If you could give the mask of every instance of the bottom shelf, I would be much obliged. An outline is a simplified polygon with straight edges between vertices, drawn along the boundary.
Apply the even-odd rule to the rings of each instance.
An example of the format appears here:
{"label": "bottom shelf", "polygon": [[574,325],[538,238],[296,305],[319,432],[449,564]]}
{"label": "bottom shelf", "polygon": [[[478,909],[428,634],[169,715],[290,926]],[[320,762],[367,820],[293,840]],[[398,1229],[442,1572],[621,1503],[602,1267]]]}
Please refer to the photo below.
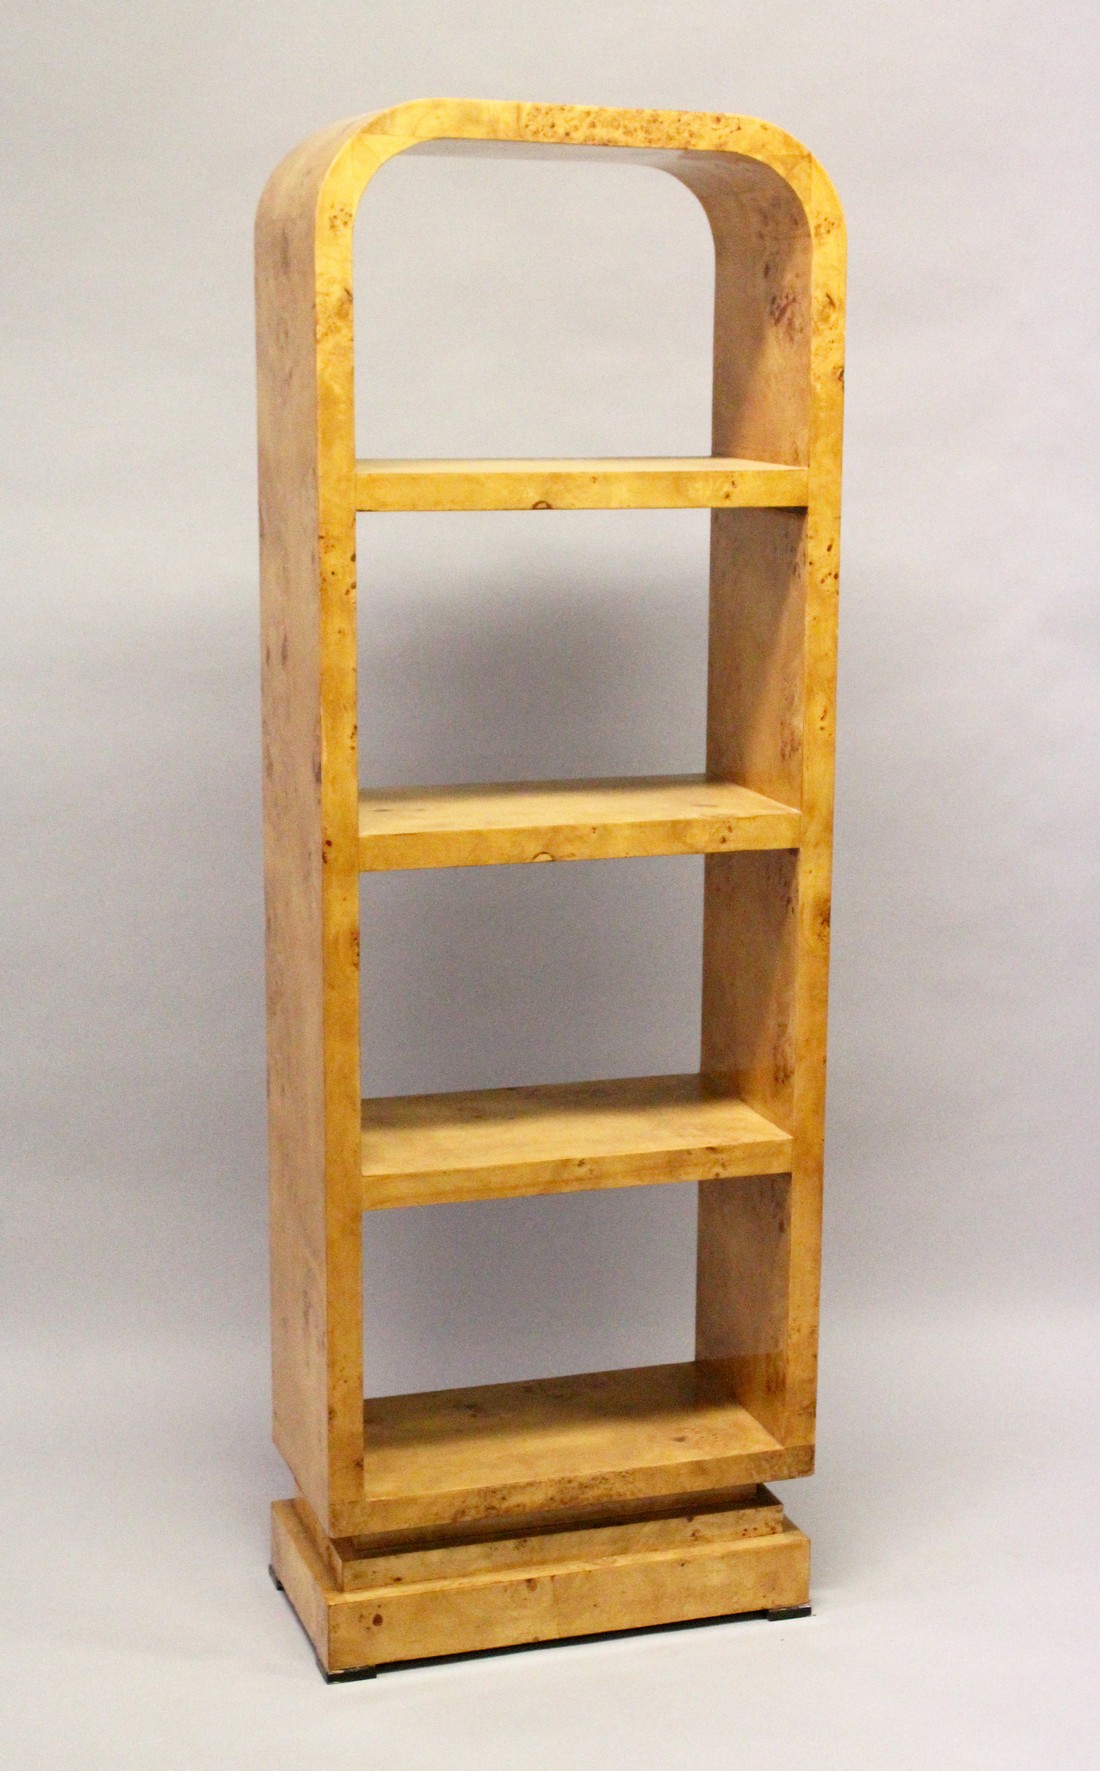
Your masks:
{"label": "bottom shelf", "polygon": [[382,1398],[365,1403],[365,1490],[361,1524],[349,1529],[372,1533],[558,1513],[576,1509],[608,1512],[621,1504],[710,1491],[807,1473],[813,1464],[811,1447],[784,1448],[742,1405],[716,1395],[697,1366],[690,1362]]}

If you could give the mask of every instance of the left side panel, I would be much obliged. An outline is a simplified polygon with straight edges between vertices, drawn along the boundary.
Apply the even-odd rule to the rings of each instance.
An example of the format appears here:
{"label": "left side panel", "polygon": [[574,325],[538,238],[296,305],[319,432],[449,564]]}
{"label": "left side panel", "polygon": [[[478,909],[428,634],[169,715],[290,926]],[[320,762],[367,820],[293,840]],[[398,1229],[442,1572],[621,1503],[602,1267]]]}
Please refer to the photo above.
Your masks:
{"label": "left side panel", "polygon": [[346,125],[304,144],[273,174],[259,206],[256,237],[264,818],[268,1034],[268,1087],[274,1440],[306,1498],[322,1521],[362,1487],[361,1317],[358,1209],[353,1209],[356,1177],[340,1173],[348,1133],[342,1122],[359,1104],[334,1098],[331,1074],[333,1009],[357,993],[357,975],[333,975],[331,932],[331,805],[355,793],[355,784],[326,781],[328,667],[331,598],[326,580],[321,412],[326,396],[317,350],[317,212],[325,173],[349,132]]}

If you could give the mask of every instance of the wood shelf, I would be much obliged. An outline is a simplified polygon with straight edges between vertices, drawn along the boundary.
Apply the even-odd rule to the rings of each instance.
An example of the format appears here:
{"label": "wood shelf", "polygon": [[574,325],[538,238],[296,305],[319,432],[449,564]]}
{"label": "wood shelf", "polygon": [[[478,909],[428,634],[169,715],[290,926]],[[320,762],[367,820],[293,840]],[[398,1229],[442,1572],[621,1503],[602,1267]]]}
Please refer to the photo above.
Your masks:
{"label": "wood shelf", "polygon": [[[257,313],[274,1440],[292,1472],[298,1498],[275,1509],[272,1565],[330,1674],[409,1659],[807,1602],[808,1544],[788,1525],[757,1538],[756,1484],[812,1469],[816,1385],[831,856],[844,313],[844,220],[827,174],[786,132],[749,117],[466,100],[421,101],[319,132],[273,173],[257,213]],[[356,207],[375,172],[394,154],[432,151],[626,157],[672,175],[702,204],[714,243],[711,455],[604,459],[356,459],[355,424],[371,393],[356,386],[353,319]],[[366,789],[358,776],[358,609],[371,582],[357,512],[664,509],[710,512],[704,776]],[[359,917],[364,872],[697,853],[703,855],[699,1074],[361,1101],[361,945],[385,938]],[[364,1402],[363,1240],[381,1229],[366,1210],[699,1180],[693,1363]],[[399,1555],[444,1559],[380,1570],[365,1548],[391,1533]],[[532,1249],[531,1291],[556,1285]],[[696,1519],[707,1506],[721,1522],[703,1542]],[[639,1269],[635,1307],[643,1312],[653,1274]]]}
{"label": "wood shelf", "polygon": [[740,1404],[713,1394],[696,1364],[684,1363],[372,1399],[365,1402],[365,1494],[373,1531],[381,1533],[510,1514],[549,1513],[575,1507],[605,1508],[633,1500],[692,1494],[804,1473],[810,1461],[806,1448],[786,1449]]}
{"label": "wood shelf", "polygon": [[359,795],[359,866],[361,871],[545,862],[797,847],[800,819],[798,811],[741,786],[696,775],[373,789]]}
{"label": "wood shelf", "polygon": [[789,1172],[792,1138],[739,1099],[697,1074],[371,1099],[362,1105],[362,1201],[364,1210],[603,1188]]}
{"label": "wood shelf", "polygon": [[773,507],[801,508],[807,504],[808,473],[806,467],[720,456],[705,457],[574,459],[365,459],[356,462],[355,490],[356,508],[361,511],[449,511],[472,510]]}

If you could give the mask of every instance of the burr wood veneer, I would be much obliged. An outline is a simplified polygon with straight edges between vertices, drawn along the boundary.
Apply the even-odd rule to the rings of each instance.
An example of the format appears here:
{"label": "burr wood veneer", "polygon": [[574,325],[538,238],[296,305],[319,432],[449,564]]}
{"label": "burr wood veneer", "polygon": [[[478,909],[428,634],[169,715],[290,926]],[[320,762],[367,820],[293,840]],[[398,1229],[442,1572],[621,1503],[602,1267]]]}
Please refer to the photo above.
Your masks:
{"label": "burr wood veneer", "polygon": [[[802,1607],[808,1598],[808,1545],[761,1482],[808,1473],[813,1457],[823,1143],[842,385],[844,230],[834,190],[810,153],[776,127],[736,116],[444,100],[415,103],[334,127],[302,144],[273,174],[259,207],[257,253],[274,1436],[296,1482],[296,1499],[275,1506],[273,1565],[330,1675],[410,1659],[688,1619]],[[352,245],[356,208],[373,173],[394,154],[460,151],[632,158],[675,176],[702,202],[714,234],[716,278],[712,455],[700,458],[596,460],[356,460],[353,414]],[[356,738],[356,512],[657,507],[712,509],[707,747],[701,774],[660,778],[387,787],[359,783]],[[701,1053],[699,1074],[360,1101],[358,876],[368,870],[705,854]],[[364,1214],[377,1208],[658,1182],[699,1182],[697,1343],[690,1363],[363,1401],[361,1254]]]}

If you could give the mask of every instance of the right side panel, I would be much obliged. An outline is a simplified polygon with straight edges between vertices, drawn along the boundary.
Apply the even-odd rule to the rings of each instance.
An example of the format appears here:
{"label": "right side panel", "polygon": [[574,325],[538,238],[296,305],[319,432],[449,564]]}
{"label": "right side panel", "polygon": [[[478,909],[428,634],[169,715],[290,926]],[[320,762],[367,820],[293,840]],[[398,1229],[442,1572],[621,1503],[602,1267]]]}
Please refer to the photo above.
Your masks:
{"label": "right side panel", "polygon": [[[701,1066],[794,1136],[792,1175],[700,1185],[696,1355],[708,1382],[741,1401],[781,1442],[792,1447],[813,1444],[820,1251],[838,542],[842,307],[842,234],[838,214],[819,231],[788,184],[767,168],[742,163],[696,187],[711,217],[716,249],[714,453],[810,465],[808,511],[718,511],[712,526],[707,770],[714,778],[734,780],[803,811],[800,850],[712,856],[706,858]],[[811,215],[814,170],[810,162],[805,175]]]}

